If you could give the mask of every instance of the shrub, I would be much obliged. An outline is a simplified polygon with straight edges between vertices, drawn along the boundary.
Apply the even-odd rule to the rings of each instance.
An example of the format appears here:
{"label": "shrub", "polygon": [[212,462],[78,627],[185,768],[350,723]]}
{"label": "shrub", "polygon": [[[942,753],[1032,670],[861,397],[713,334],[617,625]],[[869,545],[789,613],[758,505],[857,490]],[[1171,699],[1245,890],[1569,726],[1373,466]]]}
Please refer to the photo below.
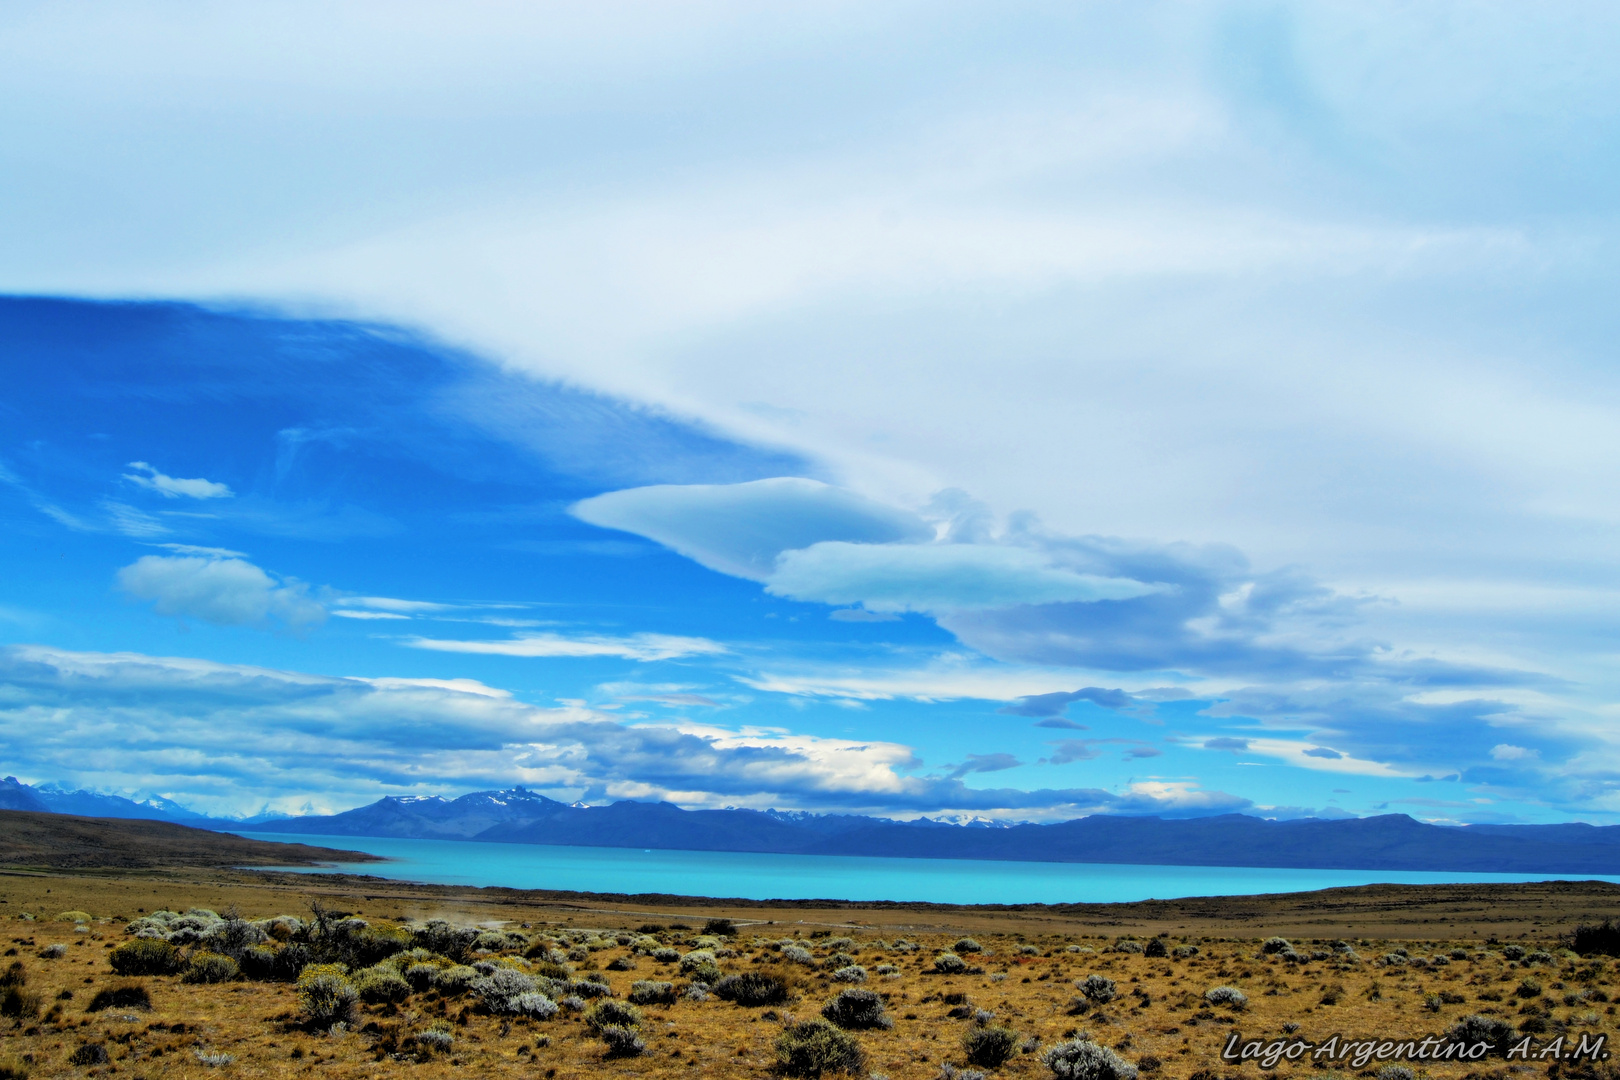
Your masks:
{"label": "shrub", "polygon": [[360,998],[368,1003],[400,1002],[409,997],[412,987],[392,965],[378,964],[355,973],[352,981]]}
{"label": "shrub", "polygon": [[1285,938],[1275,936],[1265,940],[1260,951],[1265,955],[1295,952],[1292,944]]}
{"label": "shrub", "polygon": [[615,958],[607,964],[607,970],[612,971],[629,971],[636,970],[637,966],[633,958],[628,956]]}
{"label": "shrub", "polygon": [[75,910],[71,911],[66,911],[58,914],[55,921],[61,922],[84,923],[89,923],[93,921],[93,916],[86,912]]}
{"label": "shrub", "polygon": [[1112,1000],[1116,996],[1117,987],[1114,981],[1104,976],[1097,974],[1092,974],[1081,980],[1077,980],[1075,985],[1088,1000],[1096,1004],[1104,1004]]}
{"label": "shrub", "polygon": [[1507,945],[1502,950],[1502,954],[1505,959],[1512,961],[1516,961],[1522,959],[1525,955],[1526,950],[1520,946],[1516,945]]}
{"label": "shrub", "polygon": [[433,977],[433,987],[446,996],[455,996],[466,992],[481,975],[476,969],[465,965],[452,965],[451,967],[439,969]]}
{"label": "shrub", "polygon": [[438,965],[430,963],[417,963],[407,967],[402,974],[405,980],[414,991],[422,992],[432,988],[441,969]]}
{"label": "shrub", "polygon": [[681,959],[681,955],[678,950],[668,947],[659,947],[650,954],[656,962],[663,963],[677,962]]}
{"label": "shrub", "polygon": [[1538,950],[1528,953],[1524,959],[1524,963],[1536,965],[1556,965],[1556,960],[1552,953],[1544,950]]}
{"label": "shrub", "polygon": [[30,1071],[27,1065],[14,1058],[0,1060],[0,1080],[29,1080]]}
{"label": "shrub", "polygon": [[115,974],[127,976],[147,976],[172,974],[180,968],[181,963],[178,950],[166,941],[155,938],[139,938],[118,945],[109,955],[109,962]]}
{"label": "shrub", "polygon": [[0,990],[0,1016],[20,1020],[31,1019],[39,1014],[41,1000],[39,995],[26,991],[21,983],[10,983]]}
{"label": "shrub", "polygon": [[681,972],[704,982],[713,983],[721,980],[722,974],[717,965],[713,952],[706,950],[695,950],[688,953],[680,959],[679,968]]}
{"label": "shrub", "polygon": [[108,1063],[109,1056],[104,1044],[96,1043],[82,1043],[69,1055],[68,1062],[73,1065],[83,1067],[103,1065]]}
{"label": "shrub", "polygon": [[1581,956],[1595,955],[1620,956],[1620,926],[1615,925],[1611,920],[1605,919],[1602,923],[1581,925],[1577,926],[1570,937],[1570,947]]}
{"label": "shrub", "polygon": [[781,957],[785,960],[796,963],[813,966],[815,962],[813,954],[808,950],[796,944],[788,944],[781,948]]}
{"label": "shrub", "polygon": [[260,944],[268,940],[268,934],[260,927],[240,917],[233,912],[230,916],[213,925],[203,932],[200,943],[206,950],[236,959],[251,946]]}
{"label": "shrub", "polygon": [[1410,1067],[1396,1064],[1383,1065],[1377,1072],[1375,1080],[1416,1080],[1416,1073]]}
{"label": "shrub", "polygon": [[766,972],[752,971],[726,976],[713,986],[713,993],[722,999],[730,1001],[740,1006],[753,1007],[785,1003],[789,995],[789,989],[784,979]]}
{"label": "shrub", "polygon": [[604,1000],[596,1003],[587,1010],[584,1016],[585,1023],[594,1031],[600,1033],[604,1028],[613,1027],[639,1029],[643,1022],[643,1015],[638,1007],[612,1000]]}
{"label": "shrub", "polygon": [[1151,958],[1166,958],[1169,954],[1169,949],[1164,939],[1156,937],[1148,942],[1144,949],[1144,956]]}
{"label": "shrub", "polygon": [[1247,997],[1243,992],[1234,987],[1228,986],[1218,986],[1206,991],[1204,995],[1204,1000],[1211,1005],[1226,1005],[1235,1010],[1244,1008],[1247,1003]]}
{"label": "shrub", "polygon": [[454,1036],[447,1027],[434,1026],[415,1033],[411,1036],[411,1040],[420,1054],[428,1056],[450,1052],[454,1044]]}
{"label": "shrub", "polygon": [[1495,1017],[1473,1014],[1459,1020],[1448,1028],[1447,1035],[1449,1039],[1472,1046],[1483,1042],[1499,1053],[1506,1046],[1513,1033],[1512,1026]]}
{"label": "shrub", "polygon": [[21,987],[27,984],[27,972],[21,961],[13,961],[0,975],[0,987]]}
{"label": "shrub", "polygon": [[93,997],[87,1007],[87,1012],[98,1012],[110,1008],[127,1008],[150,1009],[151,1004],[149,992],[144,985],[138,982],[126,981],[99,990]]}
{"label": "shrub", "polygon": [[539,995],[539,986],[533,978],[515,969],[504,967],[495,967],[486,973],[472,980],[468,988],[480,997],[484,1005],[490,1012],[504,1015],[525,1014],[531,1002],[518,1000],[525,995]]}
{"label": "shrub", "polygon": [[962,1047],[967,1058],[971,1063],[991,1068],[998,1068],[1013,1056],[1018,1046],[1018,1034],[1009,1028],[993,1026],[971,1027],[962,1038]]}
{"label": "shrub", "polygon": [[674,1004],[677,999],[673,983],[669,982],[643,980],[634,982],[627,996],[628,1001],[636,1005]]}
{"label": "shrub", "polygon": [[837,969],[832,974],[833,981],[858,983],[866,981],[868,976],[865,968],[858,964],[852,964]]}
{"label": "shrub", "polygon": [[457,928],[443,920],[431,920],[425,924],[415,925],[409,928],[411,944],[415,947],[423,948],[457,962],[462,961],[480,932],[475,928]]}
{"label": "shrub", "polygon": [[344,967],[338,964],[313,964],[305,967],[297,979],[297,995],[300,1009],[313,1025],[324,1027],[352,1019],[359,996]]}
{"label": "shrub", "polygon": [[67,951],[67,945],[59,943],[54,943],[44,947],[40,950],[38,955],[43,959],[58,959],[66,955]]}
{"label": "shrub", "polygon": [[885,1014],[885,1006],[881,996],[871,990],[850,988],[841,991],[838,996],[826,1003],[821,1012],[823,1017],[841,1028],[855,1030],[879,1029],[886,1030],[892,1027],[893,1021]]}
{"label": "shrub", "polygon": [[1532,978],[1524,978],[1514,992],[1515,996],[1526,999],[1530,999],[1538,997],[1543,993],[1543,988],[1540,982]]}
{"label": "shrub", "polygon": [[637,1028],[609,1025],[599,1029],[597,1033],[607,1046],[609,1056],[635,1056],[644,1052],[646,1045]]}
{"label": "shrub", "polygon": [[224,982],[236,979],[240,976],[240,968],[236,961],[228,956],[210,952],[198,952],[191,955],[182,977],[181,982],[195,984],[207,984]]}
{"label": "shrub", "polygon": [[1145,947],[1141,942],[1127,939],[1116,942],[1113,947],[1113,951],[1122,953],[1139,954],[1145,952]]}
{"label": "shrub", "polygon": [[1054,1045],[1042,1055],[1042,1060],[1059,1080],[1135,1080],[1138,1070],[1112,1050],[1089,1040],[1081,1039]]}
{"label": "shrub", "polygon": [[564,988],[569,992],[584,998],[590,999],[614,996],[610,985],[602,977],[594,978],[587,977],[581,979],[569,980]]}
{"label": "shrub", "polygon": [[827,1072],[860,1073],[865,1063],[864,1052],[854,1037],[822,1019],[811,1019],[796,1024],[782,1032],[776,1043],[776,1055],[781,1072],[791,1076],[813,1078]]}
{"label": "shrub", "polygon": [[1199,955],[1199,947],[1191,945],[1182,945],[1173,950],[1174,957],[1183,959]]}
{"label": "shrub", "polygon": [[953,944],[952,950],[958,954],[965,953],[978,953],[983,951],[981,944],[971,937],[963,937]]}
{"label": "shrub", "polygon": [[941,974],[960,974],[966,972],[968,964],[953,952],[944,952],[935,957],[933,967],[934,972]]}
{"label": "shrub", "polygon": [[731,937],[737,935],[737,929],[732,920],[724,918],[711,918],[705,922],[701,934],[722,937]]}

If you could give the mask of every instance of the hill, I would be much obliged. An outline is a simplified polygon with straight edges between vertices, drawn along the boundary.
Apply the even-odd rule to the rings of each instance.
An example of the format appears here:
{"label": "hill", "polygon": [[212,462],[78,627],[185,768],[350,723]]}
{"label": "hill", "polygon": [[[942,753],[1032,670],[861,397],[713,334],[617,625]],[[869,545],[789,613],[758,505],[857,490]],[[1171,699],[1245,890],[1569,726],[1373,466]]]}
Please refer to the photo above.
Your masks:
{"label": "hill", "polygon": [[0,810],[0,866],[60,869],[93,868],[139,869],[168,867],[307,866],[333,862],[371,862],[384,861],[368,854],[314,846],[263,841],[161,821],[89,818],[27,810]]}

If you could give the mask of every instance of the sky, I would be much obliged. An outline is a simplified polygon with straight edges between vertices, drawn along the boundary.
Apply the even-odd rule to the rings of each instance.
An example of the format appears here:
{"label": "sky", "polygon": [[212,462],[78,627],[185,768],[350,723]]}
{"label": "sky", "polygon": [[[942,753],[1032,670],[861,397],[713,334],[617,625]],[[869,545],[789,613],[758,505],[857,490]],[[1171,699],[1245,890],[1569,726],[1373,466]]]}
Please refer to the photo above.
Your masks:
{"label": "sky", "polygon": [[1437,822],[1620,822],[1620,387],[1616,327],[1620,13],[1602,4],[928,3],[187,4],[129,1],[0,8],[0,768],[26,781],[164,797],[219,815],[340,810],[392,794],[454,794],[521,783],[561,799],[1047,821],[1098,813],[1336,816],[1398,812]]}

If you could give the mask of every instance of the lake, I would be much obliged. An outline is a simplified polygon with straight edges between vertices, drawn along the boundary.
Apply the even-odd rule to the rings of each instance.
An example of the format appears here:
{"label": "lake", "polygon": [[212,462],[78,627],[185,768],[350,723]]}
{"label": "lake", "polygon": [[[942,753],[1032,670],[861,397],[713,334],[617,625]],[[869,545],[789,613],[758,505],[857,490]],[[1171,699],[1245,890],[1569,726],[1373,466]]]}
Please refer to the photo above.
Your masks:
{"label": "lake", "polygon": [[1292,892],[1371,884],[1502,883],[1558,879],[1561,875],[1164,866],[916,859],[581,847],[252,832],[253,838],[358,850],[396,861],[293,869],[303,872],[341,872],[436,884],[627,893],[656,893],[753,899],[817,899],[919,901],[956,904],[1110,902],[1202,896]]}

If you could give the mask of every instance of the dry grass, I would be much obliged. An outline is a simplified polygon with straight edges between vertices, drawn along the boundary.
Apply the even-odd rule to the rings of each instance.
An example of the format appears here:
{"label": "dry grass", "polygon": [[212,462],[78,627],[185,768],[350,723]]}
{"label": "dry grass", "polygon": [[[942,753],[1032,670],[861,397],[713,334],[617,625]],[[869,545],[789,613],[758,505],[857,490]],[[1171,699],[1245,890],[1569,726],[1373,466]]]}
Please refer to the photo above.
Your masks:
{"label": "dry grass", "polygon": [[[774,1043],[787,1020],[812,1018],[843,987],[824,972],[786,964],[764,942],[796,936],[824,960],[828,934],[856,939],[849,952],[873,974],[865,986],[886,996],[893,1029],[856,1032],[872,1074],[933,1080],[943,1063],[967,1066],[960,1041],[974,1020],[947,1014],[987,1008],[1001,1024],[1046,1047],[1082,1031],[1140,1066],[1160,1063],[1143,1080],[1179,1080],[1213,1067],[1215,1078],[1261,1075],[1254,1065],[1222,1066],[1217,1051],[1234,1029],[1250,1037],[1277,1037],[1294,1025],[1305,1039],[1336,1033],[1420,1038],[1469,1013],[1488,1012],[1518,1026],[1534,1014],[1552,1031],[1613,1033],[1620,987],[1614,961],[1560,957],[1532,969],[1503,957],[1501,947],[1420,921],[1400,940],[1352,936],[1355,926],[1342,927],[1363,960],[1294,962],[1260,955],[1262,938],[1287,929],[1244,918],[1239,925],[1163,929],[1170,945],[1197,944],[1197,957],[1160,959],[1104,950],[1129,929],[982,912],[911,911],[912,930],[896,922],[875,928],[816,927],[850,917],[846,911],[727,909],[740,923],[735,956],[719,959],[728,973],[769,968],[795,975],[794,1000],[773,1009],[739,1007],[717,999],[644,1007],[645,1055],[613,1058],[575,1013],[540,1022],[487,1015],[471,997],[417,993],[401,1004],[366,1006],[354,1026],[334,1036],[301,1025],[292,985],[272,983],[183,984],[178,977],[146,977],[153,1009],[85,1011],[96,991],[118,982],[105,957],[139,909],[240,906],[249,917],[307,913],[308,879],[286,885],[179,876],[167,878],[0,877],[0,947],[26,967],[28,991],[39,996],[43,1015],[20,1022],[0,1018],[0,1065],[11,1059],[39,1078],[93,1075],[148,1077],[519,1077],[557,1080],[598,1075],[764,1077],[774,1073]],[[709,912],[647,914],[598,910],[479,890],[434,893],[380,889],[377,893],[347,893],[348,907],[370,919],[439,917],[520,928],[532,936],[584,927],[633,930],[641,921],[685,925],[660,936],[684,953]],[[578,971],[603,971],[620,1001],[636,979],[686,982],[675,965],[637,954],[634,970],[607,970],[631,950],[615,945],[571,964]],[[1553,919],[1541,900],[1518,898],[1528,905],[1501,936],[1525,947],[1558,950]],[[983,974],[930,975],[934,954],[947,947],[969,930],[988,952],[967,957]],[[448,1024],[455,1038],[451,1051],[417,1062],[405,1037],[438,1021]],[[1076,981],[1092,973],[1116,981],[1115,1000],[1073,1016]],[[1380,965],[1377,959],[1401,946],[1423,958],[1465,948],[1470,956],[1438,966]],[[1508,1064],[1496,1060],[1418,1070],[1434,1077],[1508,1076]],[[73,924],[15,918],[24,909],[39,913],[82,908],[101,917],[79,933]],[[1201,995],[1216,985],[1235,985],[1249,997],[1243,1011],[1208,1007]],[[1045,1079],[1038,1053],[1019,1052],[995,1075]],[[111,1059],[106,1065],[70,1065],[70,1054],[86,1042],[106,1045]],[[1280,1067],[1283,1075],[1315,1076],[1328,1070],[1308,1062]],[[1299,950],[1328,949],[1326,941],[1288,934]],[[69,942],[65,957],[45,959],[38,953],[51,942]],[[1542,984],[1534,998],[1514,996],[1526,976]],[[1470,893],[1477,918],[1492,917],[1478,887]],[[900,936],[921,946],[913,953],[882,947]],[[232,1056],[230,1064],[205,1065],[198,1054]],[[1546,1076],[1544,1064],[1511,1067]],[[897,977],[876,974],[878,965],[895,965]]]}

